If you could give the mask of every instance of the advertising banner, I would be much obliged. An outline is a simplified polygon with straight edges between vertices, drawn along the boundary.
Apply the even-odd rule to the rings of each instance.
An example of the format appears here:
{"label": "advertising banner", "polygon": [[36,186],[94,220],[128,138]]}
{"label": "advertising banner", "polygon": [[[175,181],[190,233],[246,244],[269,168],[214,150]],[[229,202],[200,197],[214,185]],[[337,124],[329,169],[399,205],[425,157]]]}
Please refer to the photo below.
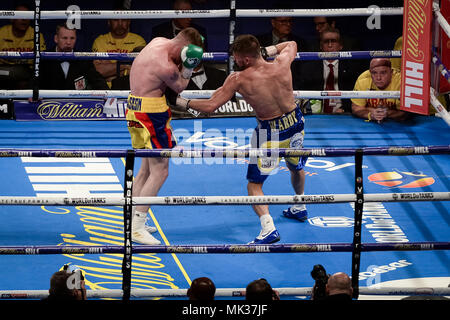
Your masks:
{"label": "advertising banner", "polygon": [[[87,99],[58,99],[44,100],[36,102],[20,101],[14,101],[15,120],[30,121],[42,120],[49,121],[80,120],[125,120],[126,100],[122,99],[109,98],[108,100],[98,99],[91,100]],[[251,106],[244,100],[239,98],[233,101],[229,101],[211,114],[201,114],[198,118],[211,117],[249,116],[254,116],[254,112]],[[190,113],[173,111],[173,119],[177,119],[194,118]]]}
{"label": "advertising banner", "polygon": [[430,77],[431,33],[432,11],[432,0],[404,0],[403,26],[402,69],[401,71],[402,75],[401,100],[400,109],[405,111],[427,115],[429,111]]}

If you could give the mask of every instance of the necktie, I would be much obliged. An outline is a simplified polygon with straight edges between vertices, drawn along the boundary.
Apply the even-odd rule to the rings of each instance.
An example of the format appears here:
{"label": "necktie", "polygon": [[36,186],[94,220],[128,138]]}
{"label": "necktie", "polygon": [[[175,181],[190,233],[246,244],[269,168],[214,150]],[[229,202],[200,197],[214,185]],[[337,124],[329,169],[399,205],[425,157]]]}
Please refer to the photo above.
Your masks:
{"label": "necktie", "polygon": [[[334,81],[335,83],[334,77],[334,73],[333,64],[328,64],[329,70],[330,68],[328,76],[326,80],[326,88],[325,86],[326,91],[334,91]],[[324,106],[324,113],[332,113],[332,109],[333,109],[330,105],[330,99],[325,99]]]}
{"label": "necktie", "polygon": [[201,71],[197,72],[193,72],[191,76],[191,78],[194,77],[201,75],[205,73],[204,71]]}

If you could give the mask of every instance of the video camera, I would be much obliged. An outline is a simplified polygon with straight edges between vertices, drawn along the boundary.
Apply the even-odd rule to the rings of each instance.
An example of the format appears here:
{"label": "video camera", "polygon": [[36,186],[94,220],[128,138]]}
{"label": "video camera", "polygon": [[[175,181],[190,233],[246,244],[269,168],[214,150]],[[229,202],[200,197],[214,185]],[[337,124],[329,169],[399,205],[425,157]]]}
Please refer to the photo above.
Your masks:
{"label": "video camera", "polygon": [[314,266],[312,272],[311,270],[311,275],[315,282],[313,289],[312,298],[314,300],[323,300],[326,296],[326,285],[328,281],[330,275],[326,273],[325,269],[322,265],[318,264]]}

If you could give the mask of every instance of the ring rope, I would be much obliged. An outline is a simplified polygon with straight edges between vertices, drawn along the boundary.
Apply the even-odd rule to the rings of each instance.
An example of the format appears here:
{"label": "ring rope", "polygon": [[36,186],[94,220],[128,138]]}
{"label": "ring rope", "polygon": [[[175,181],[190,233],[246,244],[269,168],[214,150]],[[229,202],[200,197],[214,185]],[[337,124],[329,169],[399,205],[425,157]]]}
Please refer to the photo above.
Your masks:
{"label": "ring rope", "polygon": [[[357,198],[356,194],[318,194],[316,195],[294,195],[296,196],[282,195],[246,196],[167,196],[145,197],[133,197],[132,204],[137,205],[244,205],[267,204],[316,204],[339,203],[355,202]],[[100,197],[76,197],[54,196],[40,197],[30,196],[0,196],[0,205],[58,206],[63,205],[116,206],[123,206],[126,202],[126,198],[117,196]],[[364,202],[398,202],[421,201],[450,201],[450,192],[414,192],[412,193],[376,193],[364,194]]]}
{"label": "ring rope", "polygon": [[441,27],[447,35],[449,38],[450,36],[450,25],[440,11],[439,4],[435,2],[433,2],[433,11],[438,22]]}
{"label": "ring rope", "polygon": [[[342,99],[347,98],[362,98],[366,99],[373,98],[400,98],[400,91],[305,91],[293,91],[295,98],[304,99],[334,99],[338,97]],[[117,98],[127,99],[130,92],[129,90],[39,90],[39,98],[73,98],[77,99],[82,98],[95,98],[100,99]],[[33,90],[26,89],[24,90],[0,90],[0,98],[21,99],[26,99],[31,97],[33,93]],[[213,94],[214,90],[184,90],[181,94],[182,97],[191,99],[198,98],[208,98]],[[238,93],[236,93],[236,97],[243,97]]]}
{"label": "ring rope", "polygon": [[[263,245],[255,244],[201,245],[145,245],[133,246],[130,253],[137,254],[149,253],[166,254],[249,254],[272,253],[298,253],[329,252],[352,252],[354,249],[354,243],[298,243],[294,244],[277,244]],[[71,254],[123,254],[124,250],[124,246],[113,245],[105,246],[84,246],[80,245],[72,246],[50,245],[41,245],[37,246],[0,246],[0,255],[48,255]],[[387,242],[383,243],[360,243],[360,252],[393,251],[423,251],[446,250],[450,250],[450,242],[410,242],[406,243]]]}
{"label": "ring rope", "polygon": [[[296,56],[295,60],[311,60],[340,59],[370,59],[375,57],[378,58],[401,58],[401,50],[373,50],[371,51],[350,51],[328,52],[298,52]],[[74,60],[108,60],[131,61],[140,53],[119,53],[97,52],[41,52],[39,58],[49,60],[55,59]],[[0,58],[5,59],[31,59],[35,57],[34,52],[4,51],[0,51]],[[227,61],[230,55],[226,52],[205,52],[203,55],[202,60],[207,61]]]}
{"label": "ring rope", "polygon": [[[367,288],[361,287],[361,294],[370,295],[449,295],[450,289],[445,287],[439,288],[412,288],[400,287],[378,288]],[[131,289],[131,296],[136,298],[143,297],[186,297],[187,289]],[[7,299],[41,299],[48,296],[48,290],[13,290],[11,291],[0,291],[0,298]],[[122,290],[86,290],[87,298],[120,298],[123,292]],[[302,296],[310,296],[312,292],[312,288],[273,288],[278,292],[280,296],[288,295],[289,296],[297,295]],[[216,288],[215,297],[236,297],[245,296],[245,288]]]}
{"label": "ring rope", "polygon": [[[65,19],[76,16],[82,19],[159,19],[182,18],[229,18],[232,10],[228,9],[220,9],[216,10],[115,10],[91,10],[69,11],[65,10],[45,11],[40,11],[41,19],[48,20],[61,19]],[[335,16],[370,16],[375,13],[375,9],[371,8],[343,8],[338,9],[235,9],[236,17],[245,17],[243,18],[254,17],[259,18],[279,16],[306,17],[313,17],[318,15]],[[34,19],[34,11],[22,11],[0,10],[0,19]],[[384,15],[403,15],[403,7],[387,7],[376,9],[377,14]]]}
{"label": "ring rope", "polygon": [[[360,287],[360,294],[365,295],[391,295],[398,296],[409,295],[407,296],[415,295],[438,296],[450,295],[450,288],[446,287],[421,287],[417,288],[405,287],[388,287],[382,288]],[[187,297],[187,289],[131,289],[131,297],[135,298],[158,297]],[[2,290],[0,293],[0,299],[41,299],[46,298],[49,294],[48,290]],[[115,289],[107,289],[105,290],[86,290],[87,298],[95,299],[98,298],[121,298],[123,295],[123,290]],[[296,288],[288,287],[282,288],[272,288],[278,292],[280,296],[311,296],[313,287],[298,287]],[[217,288],[215,292],[215,297],[244,297],[246,288]]]}
{"label": "ring rope", "polygon": [[[136,157],[153,157],[176,158],[230,158],[273,157],[294,157],[303,156],[326,157],[338,157],[353,156],[360,152],[364,155],[371,156],[400,156],[423,155],[431,155],[450,154],[450,145],[438,145],[436,146],[396,146],[374,147],[352,148],[300,148],[302,149],[288,148],[271,149],[263,148],[229,149],[183,149],[179,148],[171,149],[138,149],[134,150]],[[97,149],[86,150],[62,149],[28,149],[0,148],[0,157],[53,157],[70,158],[74,157],[79,158],[117,158],[126,157],[128,150],[120,149],[109,149],[105,150]]]}

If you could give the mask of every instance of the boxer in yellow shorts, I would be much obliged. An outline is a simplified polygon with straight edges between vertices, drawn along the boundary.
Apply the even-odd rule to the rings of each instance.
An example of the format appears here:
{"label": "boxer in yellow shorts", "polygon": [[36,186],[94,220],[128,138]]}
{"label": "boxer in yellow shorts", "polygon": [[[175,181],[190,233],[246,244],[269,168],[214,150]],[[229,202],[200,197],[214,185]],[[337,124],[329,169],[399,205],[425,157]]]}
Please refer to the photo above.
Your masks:
{"label": "boxer in yellow shorts", "polygon": [[151,149],[172,148],[176,146],[176,140],[173,134],[170,123],[171,119],[171,110],[167,105],[165,96],[159,97],[140,97],[130,94],[127,101],[127,107],[126,114],[127,126],[130,133],[132,146],[136,149]]}
{"label": "boxer in yellow shorts", "polygon": [[[171,119],[171,111],[167,105],[165,91],[170,89],[177,94],[183,91],[187,87],[193,69],[200,63],[203,53],[201,35],[194,28],[184,28],[173,40],[160,37],[155,38],[143,48],[133,62],[130,72],[130,94],[128,98],[126,118],[133,148],[138,149],[162,149],[175,147],[176,143],[170,123]],[[151,197],[156,196],[167,178],[169,173],[169,159],[161,157],[142,157],[140,168],[133,182],[132,193],[133,197]],[[132,224],[132,241],[142,244],[151,245],[160,245],[160,241],[151,235],[157,229],[146,225],[147,214],[151,206],[143,204],[133,207]]]}

